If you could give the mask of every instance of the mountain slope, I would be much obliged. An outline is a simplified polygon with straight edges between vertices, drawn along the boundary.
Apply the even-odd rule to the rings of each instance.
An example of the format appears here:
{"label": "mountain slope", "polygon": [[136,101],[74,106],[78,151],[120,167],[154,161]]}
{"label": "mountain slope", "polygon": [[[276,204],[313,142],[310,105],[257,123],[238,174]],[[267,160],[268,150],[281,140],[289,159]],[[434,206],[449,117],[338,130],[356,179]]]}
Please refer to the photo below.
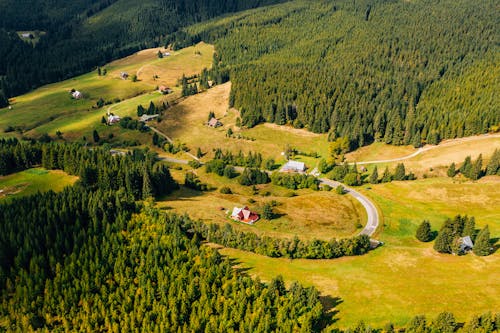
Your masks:
{"label": "mountain slope", "polygon": [[232,89],[231,102],[242,111],[242,120],[245,125],[252,126],[261,121],[292,124],[297,127],[306,127],[315,132],[330,132],[332,138],[347,135],[353,148],[375,140],[382,140],[388,143],[420,145],[424,142],[436,143],[442,139],[481,133],[500,123],[500,82],[497,74],[500,63],[498,46],[500,26],[497,16],[498,4],[491,0],[475,3],[445,0],[438,3],[420,0],[412,1],[304,1],[300,0],[252,11],[194,26],[185,30],[189,35],[215,43],[220,57],[219,66],[225,66],[231,70]]}

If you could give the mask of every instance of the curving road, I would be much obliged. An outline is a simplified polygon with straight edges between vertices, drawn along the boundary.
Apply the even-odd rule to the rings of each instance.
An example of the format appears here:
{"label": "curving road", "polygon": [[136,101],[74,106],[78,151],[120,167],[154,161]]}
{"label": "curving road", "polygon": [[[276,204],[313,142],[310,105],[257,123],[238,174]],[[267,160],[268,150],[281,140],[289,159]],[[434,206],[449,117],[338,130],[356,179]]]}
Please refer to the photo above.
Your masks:
{"label": "curving road", "polygon": [[379,217],[377,209],[373,203],[367,197],[351,188],[347,187],[342,183],[325,178],[319,178],[320,182],[324,184],[328,185],[332,187],[343,186],[347,194],[352,196],[362,204],[365,209],[367,213],[367,222],[365,227],[360,231],[359,235],[363,235],[372,236],[378,227],[379,223]]}

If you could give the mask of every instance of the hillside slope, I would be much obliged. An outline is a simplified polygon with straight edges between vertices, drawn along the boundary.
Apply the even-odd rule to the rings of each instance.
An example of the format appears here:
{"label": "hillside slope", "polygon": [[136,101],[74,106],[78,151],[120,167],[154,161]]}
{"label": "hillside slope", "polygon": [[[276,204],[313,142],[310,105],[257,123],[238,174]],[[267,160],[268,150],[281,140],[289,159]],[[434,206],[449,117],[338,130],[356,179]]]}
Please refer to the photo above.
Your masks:
{"label": "hillside slope", "polygon": [[436,143],[443,139],[483,133],[500,123],[500,75],[498,3],[490,0],[474,3],[463,0],[431,2],[423,0],[409,1],[375,1],[371,0],[326,2],[298,0],[279,5],[255,10],[188,28],[186,32],[191,39],[198,38],[215,43],[221,61],[219,65],[230,68],[232,85],[231,103],[241,109],[243,124],[252,126],[262,121],[305,127],[314,132],[330,132],[330,137],[348,136],[352,149],[378,139],[393,144],[409,144]]}
{"label": "hillside slope", "polygon": [[[166,41],[169,34],[184,26],[209,19],[222,14],[272,4],[283,0],[186,0],[182,1],[166,0],[146,0],[142,1],[120,0],[79,0],[71,3],[59,0],[49,1],[26,1],[0,0],[0,95],[15,96],[46,83],[56,82],[89,71],[94,67],[131,54],[141,49],[163,45]],[[28,31],[43,30],[48,33],[34,47],[19,38],[15,31]]]}

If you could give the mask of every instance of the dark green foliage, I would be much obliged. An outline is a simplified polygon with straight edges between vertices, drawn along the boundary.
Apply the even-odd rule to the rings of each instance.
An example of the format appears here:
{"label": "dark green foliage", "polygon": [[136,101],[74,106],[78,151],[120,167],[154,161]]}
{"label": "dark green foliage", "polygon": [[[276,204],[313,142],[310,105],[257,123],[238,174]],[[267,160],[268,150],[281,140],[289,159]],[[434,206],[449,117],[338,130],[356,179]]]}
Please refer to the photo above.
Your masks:
{"label": "dark green foliage", "polygon": [[346,192],[343,186],[341,185],[340,185],[336,187],[336,193],[342,195],[344,195]]}
{"label": "dark green foliage", "polygon": [[[457,215],[452,219],[448,218],[444,223],[439,231],[434,244],[434,249],[441,253],[454,253],[458,254],[457,250],[459,247],[458,238],[465,234],[464,232],[466,225],[468,229],[467,232],[469,232],[470,228],[474,228],[474,217],[472,217]],[[469,236],[473,237],[473,235],[467,235]]]}
{"label": "dark green foliage", "polygon": [[125,117],[121,119],[119,123],[122,128],[129,129],[138,130],[142,132],[146,132],[149,130],[144,124],[144,123],[134,119],[134,120],[130,117]]}
{"label": "dark green foliage", "polygon": [[386,167],[382,176],[381,182],[384,183],[391,182],[393,178],[393,177],[390,172],[388,167]]}
{"label": "dark green foliage", "polygon": [[473,217],[468,218],[470,219],[466,219],[464,223],[464,227],[461,234],[462,237],[469,236],[470,236],[473,241],[475,238],[475,218]]}
{"label": "dark green foliage", "polygon": [[5,95],[5,94],[1,89],[0,92],[0,108],[3,108],[9,105],[9,103],[8,99]]}
{"label": "dark green foliage", "polygon": [[432,237],[431,226],[429,222],[430,221],[424,220],[419,226],[416,231],[416,237],[419,241],[424,242],[428,242],[432,240]]}
{"label": "dark green foliage", "polygon": [[231,189],[229,187],[225,186],[223,187],[221,187],[219,191],[220,193],[225,194],[231,194],[233,193]]}
{"label": "dark green foliage", "polygon": [[271,180],[274,185],[282,186],[286,188],[294,190],[299,189],[309,188],[315,190],[319,190],[319,180],[315,177],[311,175],[299,174],[291,174],[275,172],[271,176]]}
{"label": "dark green foliage", "polygon": [[266,169],[271,171],[274,170],[275,166],[275,160],[271,158],[270,158],[266,160],[264,164],[265,168]]}
{"label": "dark green foliage", "polygon": [[375,166],[371,175],[370,174],[369,182],[372,184],[377,184],[379,182],[378,177],[378,170],[377,166]]}
{"label": "dark green foliage", "polygon": [[98,130],[94,130],[93,133],[93,139],[95,143],[98,143],[100,141],[100,137],[97,131]]}
{"label": "dark green foliage", "polygon": [[457,324],[455,318],[453,314],[449,312],[442,312],[444,313],[440,313],[432,324],[432,332],[449,333],[454,333],[457,327]]}
{"label": "dark green foliage", "polygon": [[215,113],[212,111],[210,111],[207,118],[207,121],[209,121],[213,118],[215,118]]}
{"label": "dark green foliage", "polygon": [[453,162],[448,169],[447,172],[448,177],[452,178],[453,177],[456,175],[456,166],[454,162]]}
{"label": "dark green foliage", "polygon": [[350,172],[344,177],[343,181],[346,185],[351,186],[357,186],[361,185],[361,181],[360,177],[358,173]]}
{"label": "dark green foliage", "polygon": [[226,165],[223,172],[223,176],[227,178],[231,179],[237,176],[237,173],[234,167],[229,165]]}
{"label": "dark green foliage", "polygon": [[203,157],[203,154],[200,147],[197,148],[196,157],[199,158]]}
{"label": "dark green foliage", "polygon": [[274,214],[272,205],[268,203],[265,203],[263,207],[262,216],[262,218],[269,220],[271,220],[274,218],[275,214]]}
{"label": "dark green foliage", "polygon": [[395,172],[393,178],[395,180],[405,180],[406,178],[406,173],[405,168],[403,163],[398,163],[398,165],[396,167]]}
{"label": "dark green foliage", "polygon": [[244,16],[186,29],[187,34],[215,42],[218,51],[217,66],[230,69],[232,86],[229,103],[240,109],[243,125],[252,126],[263,120],[280,124],[300,124],[314,132],[330,132],[333,138],[348,137],[349,150],[376,140],[392,144],[412,144],[417,147],[424,143],[436,144],[443,139],[483,133],[500,122],[498,91],[499,86],[494,74],[498,62],[496,49],[491,47],[491,40],[496,37],[498,26],[495,14],[495,1],[490,0],[476,4],[463,0],[428,3],[376,2],[342,0],[336,3],[299,1],[259,10]]}
{"label": "dark green foliage", "polygon": [[146,111],[142,105],[138,105],[137,108],[137,116],[140,117],[144,114],[146,114]]}
{"label": "dark green foliage", "polygon": [[352,238],[338,240],[334,239],[327,241],[318,240],[304,241],[296,237],[292,239],[273,238],[266,236],[260,236],[251,232],[243,232],[236,230],[228,223],[222,227],[217,224],[212,224],[208,225],[201,222],[192,222],[188,227],[201,234],[203,238],[210,242],[216,243],[225,246],[245,250],[272,257],[328,259],[346,256],[361,255],[367,253],[370,248],[370,244],[369,237],[365,235],[356,236]]}
{"label": "dark green foliage", "polygon": [[251,168],[245,168],[239,178],[239,183],[246,186],[253,185],[269,183],[270,180],[268,174],[264,171],[259,170],[261,169]]}
{"label": "dark green foliage", "polygon": [[500,149],[495,149],[495,150],[487,166],[486,173],[486,175],[500,175]]}
{"label": "dark green foliage", "polygon": [[410,323],[405,332],[410,333],[426,333],[428,329],[427,326],[427,322],[425,316],[421,315],[418,315],[413,318]]}
{"label": "dark green foliage", "polygon": [[474,254],[478,255],[479,256],[486,256],[490,254],[491,254],[490,234],[489,229],[487,224],[479,233],[477,236],[474,246],[473,250]]}
{"label": "dark green foliage", "polygon": [[462,173],[465,177],[470,178],[471,178],[472,172],[472,161],[470,156],[467,156],[464,161],[464,162],[460,168],[460,173]]}
{"label": "dark green foliage", "polygon": [[199,191],[207,191],[208,189],[208,185],[201,182],[197,175],[192,172],[188,172],[185,174],[185,178],[184,185],[189,188]]}

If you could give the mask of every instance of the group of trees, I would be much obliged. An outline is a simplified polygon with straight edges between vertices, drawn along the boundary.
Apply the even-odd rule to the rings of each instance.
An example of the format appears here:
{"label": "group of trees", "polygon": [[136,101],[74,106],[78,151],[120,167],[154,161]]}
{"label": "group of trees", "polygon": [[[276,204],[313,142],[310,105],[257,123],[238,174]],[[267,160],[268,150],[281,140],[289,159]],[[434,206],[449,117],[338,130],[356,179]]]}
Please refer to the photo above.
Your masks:
{"label": "group of trees", "polygon": [[172,178],[168,169],[164,164],[155,162],[155,155],[136,150],[133,154],[113,156],[106,150],[97,148],[91,150],[78,144],[63,144],[53,143],[47,144],[18,142],[16,139],[0,141],[0,174],[7,174],[25,169],[37,165],[41,165],[45,168],[62,170],[70,174],[80,176],[79,183],[86,188],[106,191],[123,189],[134,198],[138,199],[168,194],[178,186]]}
{"label": "group of trees", "polygon": [[127,331],[211,331],[271,332],[276,330],[305,331],[318,330],[323,311],[317,290],[294,283],[287,289],[282,278],[277,277],[266,285],[233,269],[231,261],[222,257],[217,251],[202,245],[201,238],[181,228],[185,223],[184,218],[165,215],[151,208],[138,215],[131,215],[138,211],[134,199],[123,191],[89,191],[79,185],[57,194],[51,192],[15,200],[7,204],[0,204],[0,314],[3,319],[2,326],[12,330],[26,331],[41,330],[56,331],[60,330],[73,331],[77,330],[122,332]]}
{"label": "group of trees", "polygon": [[271,180],[272,184],[284,187],[292,190],[308,188],[315,190],[319,190],[319,180],[315,177],[311,175],[301,174],[296,173],[292,174],[274,172],[271,176]]}
{"label": "group of trees", "polygon": [[479,155],[477,159],[473,162],[471,156],[467,156],[462,164],[458,170],[456,165],[453,162],[448,169],[447,174],[449,177],[453,177],[459,172],[466,177],[472,180],[478,180],[484,176],[491,175],[500,175],[500,149],[495,149],[495,150],[489,161],[488,165],[483,170],[483,161],[482,154]]}
{"label": "group of trees", "polygon": [[361,255],[367,253],[370,249],[370,241],[368,236],[362,235],[339,240],[333,239],[329,241],[319,240],[304,241],[295,236],[293,239],[281,238],[275,238],[267,236],[260,236],[252,232],[244,232],[236,230],[229,224],[222,226],[215,224],[206,224],[200,221],[185,220],[186,224],[182,228],[185,230],[192,230],[208,241],[230,247],[253,252],[271,257],[299,258],[320,259],[328,259],[346,256]]}
{"label": "group of trees", "polygon": [[155,105],[152,100],[147,109],[140,105],[137,106],[137,116],[140,117],[145,114],[148,115],[152,115],[159,114],[163,111],[167,109],[169,106],[168,101],[166,104],[164,103],[160,106]]}
{"label": "group of trees", "polygon": [[255,168],[260,168],[262,164],[263,159],[261,153],[256,153],[250,152],[246,155],[240,150],[235,156],[232,152],[228,150],[224,151],[217,147],[214,152],[214,160],[222,160],[224,164],[229,165],[246,167]]}
{"label": "group of trees", "polygon": [[407,173],[403,163],[399,163],[392,174],[388,167],[385,168],[383,173],[380,177],[378,170],[379,167],[375,166],[369,177],[362,177],[362,173],[359,172],[356,164],[350,165],[346,163],[335,165],[336,164],[328,165],[325,160],[321,160],[318,169],[321,172],[328,172],[328,177],[331,179],[342,182],[350,186],[357,186],[367,182],[372,184],[385,183],[395,180],[399,181],[408,180],[415,180],[416,176],[411,172]]}
{"label": "group of trees", "polygon": [[[491,254],[492,248],[490,241],[490,235],[488,225],[487,225],[477,233],[475,226],[475,219],[472,217],[457,215],[452,219],[448,218],[441,227],[435,240],[434,247],[435,250],[441,253],[463,254],[461,237],[469,236],[474,243],[472,250],[477,256],[485,256]],[[430,241],[432,238],[432,234],[429,222],[424,220],[417,230],[416,237],[422,241]]]}
{"label": "group of trees", "polygon": [[241,185],[249,186],[250,185],[265,184],[270,182],[270,178],[267,172],[256,168],[245,168],[240,176],[238,180]]}
{"label": "group of trees", "polygon": [[[216,44],[218,66],[229,69],[232,85],[229,105],[240,108],[242,124],[249,127],[263,121],[305,127],[314,132],[330,132],[330,138],[347,137],[350,150],[376,140],[392,144],[411,144],[418,147],[425,143],[436,144],[441,140],[486,132],[500,123],[499,102],[496,92],[499,88],[494,69],[498,61],[497,52],[490,45],[498,30],[498,23],[494,14],[495,1],[489,0],[477,6],[464,0],[433,3],[431,11],[425,3],[398,3],[362,0],[354,2],[344,0],[333,3],[298,1],[258,10],[247,15],[199,25],[184,30],[184,35],[190,35]],[[365,16],[367,5],[371,8],[369,19]]]}
{"label": "group of trees", "polygon": [[[149,0],[125,6],[120,0],[82,0],[71,2],[61,0],[49,1],[19,1],[7,0],[0,4],[0,90],[0,96],[12,97],[44,84],[58,81],[87,72],[112,60],[129,55],[141,49],[155,47],[173,42],[171,35],[181,27],[212,18],[221,14],[279,2],[279,0],[265,0],[211,2],[188,0],[180,2],[172,0]],[[35,45],[21,40],[15,31],[36,29],[46,32]],[[221,70],[213,76],[217,79],[222,76]]]}

